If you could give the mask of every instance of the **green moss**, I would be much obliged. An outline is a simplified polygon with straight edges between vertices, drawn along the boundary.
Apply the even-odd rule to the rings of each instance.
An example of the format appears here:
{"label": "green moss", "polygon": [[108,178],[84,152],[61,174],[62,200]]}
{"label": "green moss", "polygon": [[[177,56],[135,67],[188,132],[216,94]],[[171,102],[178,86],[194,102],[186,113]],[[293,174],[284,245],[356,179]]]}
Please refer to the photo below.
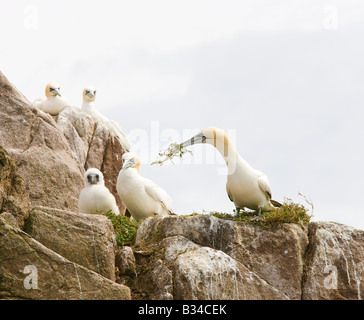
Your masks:
{"label": "green moss", "polygon": [[308,214],[308,210],[303,205],[295,203],[290,200],[286,200],[284,204],[281,207],[274,211],[262,213],[262,218],[257,217],[257,212],[253,211],[240,211],[238,218],[234,209],[234,214],[215,212],[211,212],[210,215],[214,216],[221,219],[227,220],[240,221],[246,223],[251,223],[260,225],[263,227],[273,227],[277,225],[285,223],[304,224],[308,224],[313,216]]}
{"label": "green moss", "polygon": [[111,211],[106,213],[102,213],[110,219],[113,225],[115,232],[117,244],[121,246],[129,245],[133,245],[135,243],[136,233],[138,228],[141,223],[137,221],[123,215],[116,215]]}
{"label": "green moss", "polygon": [[[290,200],[286,200],[282,206],[276,210],[271,212],[262,212],[262,218],[257,217],[257,212],[253,211],[240,211],[239,217],[236,217],[236,211],[232,214],[229,213],[213,212],[206,213],[204,210],[202,214],[194,212],[191,215],[179,216],[181,218],[206,214],[209,214],[220,219],[229,220],[253,224],[257,224],[263,227],[272,227],[286,223],[292,223],[300,225],[303,224],[309,224],[312,217],[313,216],[308,214],[308,210],[301,204],[297,204]],[[132,245],[135,243],[136,233],[138,228],[142,222],[134,220],[122,215],[116,215],[110,211],[106,213],[100,213],[107,216],[111,221],[115,231],[117,244],[121,246],[128,245]],[[158,228],[154,234],[154,238],[160,238],[161,234]]]}
{"label": "green moss", "polygon": [[310,220],[311,220],[312,216],[307,213],[308,211],[303,205],[294,203],[292,201],[283,204],[278,210],[271,212],[267,212],[263,214],[265,218],[264,225],[269,226],[274,226],[278,224],[287,223],[301,224],[301,223],[305,224],[309,224]]}
{"label": "green moss", "polygon": [[225,220],[235,220],[235,214],[233,215],[228,213],[224,213],[213,211],[215,212],[210,212],[210,216],[211,215],[218,218]]}

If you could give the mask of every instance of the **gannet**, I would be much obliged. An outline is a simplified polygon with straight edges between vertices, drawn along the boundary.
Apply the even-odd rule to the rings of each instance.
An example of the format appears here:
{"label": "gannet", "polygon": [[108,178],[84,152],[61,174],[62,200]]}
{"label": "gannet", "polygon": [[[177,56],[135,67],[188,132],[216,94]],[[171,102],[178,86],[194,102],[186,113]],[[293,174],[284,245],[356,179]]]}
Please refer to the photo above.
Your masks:
{"label": "gannet", "polygon": [[84,175],[84,179],[85,187],[81,191],[79,198],[79,212],[82,213],[95,214],[101,212],[101,211],[105,213],[111,210],[114,214],[119,215],[119,210],[114,197],[106,187],[105,188],[103,174],[98,169],[94,168],[89,168]]}
{"label": "gannet", "polygon": [[172,201],[169,195],[160,187],[154,182],[139,175],[140,164],[140,160],[137,154],[129,152],[122,155],[123,166],[119,173],[117,181],[117,191],[121,199],[134,219],[138,220],[157,215],[164,215],[173,214],[171,209]]}
{"label": "gannet", "polygon": [[36,99],[33,103],[33,105],[41,110],[54,116],[58,115],[65,107],[69,105],[68,101],[61,95],[60,90],[60,86],[56,83],[52,82],[47,84],[45,91],[46,99],[41,99],[43,98]]}
{"label": "gannet", "polygon": [[228,174],[227,178],[226,189],[229,199],[235,204],[237,217],[239,214],[240,209],[248,208],[253,210],[257,210],[259,215],[264,211],[273,211],[277,207],[282,205],[276,201],[272,200],[272,195],[269,180],[265,174],[252,168],[238,153],[234,145],[229,139],[226,133],[221,129],[213,127],[209,127],[204,129],[198,134],[181,144],[181,147],[185,147],[199,143],[207,143],[213,145],[220,153],[223,157],[228,167]]}
{"label": "gannet", "polygon": [[95,105],[96,93],[96,89],[93,87],[86,87],[83,91],[83,103],[80,109],[85,112],[94,116],[98,122],[104,124],[108,128],[112,135],[117,137],[124,148],[128,151],[130,150],[130,142],[125,134],[120,128],[116,122],[108,119],[104,116],[97,110]]}

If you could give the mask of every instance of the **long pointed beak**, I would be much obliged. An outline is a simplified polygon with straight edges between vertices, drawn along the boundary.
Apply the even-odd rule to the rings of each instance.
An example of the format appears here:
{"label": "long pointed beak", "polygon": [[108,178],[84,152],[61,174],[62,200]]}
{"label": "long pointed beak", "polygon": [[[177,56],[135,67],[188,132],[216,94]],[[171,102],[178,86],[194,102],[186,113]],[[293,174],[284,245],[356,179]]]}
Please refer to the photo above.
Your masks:
{"label": "long pointed beak", "polygon": [[56,95],[60,96],[61,97],[62,96],[59,90],[58,89],[54,89],[53,91],[55,94]]}
{"label": "long pointed beak", "polygon": [[206,138],[201,132],[190,139],[180,144],[181,147],[187,147],[192,145],[201,143],[205,143],[206,139]]}
{"label": "long pointed beak", "polygon": [[94,96],[93,92],[89,91],[86,91],[86,95],[92,99]]}
{"label": "long pointed beak", "polygon": [[135,162],[134,158],[130,159],[128,161],[124,163],[122,169],[125,170],[131,167],[135,164]]}

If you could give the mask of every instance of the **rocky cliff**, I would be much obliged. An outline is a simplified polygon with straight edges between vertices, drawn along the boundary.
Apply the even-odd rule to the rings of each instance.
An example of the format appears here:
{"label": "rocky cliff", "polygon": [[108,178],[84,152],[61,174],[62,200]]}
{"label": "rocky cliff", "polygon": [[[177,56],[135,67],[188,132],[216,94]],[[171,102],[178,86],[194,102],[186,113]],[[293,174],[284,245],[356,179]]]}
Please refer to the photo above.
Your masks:
{"label": "rocky cliff", "polygon": [[107,186],[116,196],[122,213],[125,209],[115,191],[116,177],[122,165],[120,159],[125,150],[101,125],[75,108],[67,108],[57,117],[52,117],[34,108],[20,92],[0,73],[0,299],[236,299],[361,299],[364,295],[362,280],[364,268],[364,232],[347,226],[329,222],[317,222],[309,224],[284,223],[268,228],[258,224],[227,220],[209,215],[155,217],[144,220],[137,230],[135,242],[130,246],[117,245],[114,227],[107,216],[76,213],[79,193],[83,186],[83,172],[89,167],[97,167],[104,173]]}

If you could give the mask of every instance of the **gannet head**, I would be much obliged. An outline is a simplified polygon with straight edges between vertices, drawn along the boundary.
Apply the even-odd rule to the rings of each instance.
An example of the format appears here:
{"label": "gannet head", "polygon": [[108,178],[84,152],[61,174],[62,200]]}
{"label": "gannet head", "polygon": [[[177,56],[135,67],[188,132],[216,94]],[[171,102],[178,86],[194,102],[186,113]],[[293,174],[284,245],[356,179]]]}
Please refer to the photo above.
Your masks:
{"label": "gannet head", "polygon": [[93,185],[100,184],[104,185],[104,180],[102,172],[95,168],[91,168],[87,170],[84,176],[84,178],[85,186],[89,185]]}
{"label": "gannet head", "polygon": [[139,156],[135,153],[131,152],[126,152],[128,153],[124,153],[122,157],[123,165],[122,170],[126,170],[130,168],[135,168],[139,173],[140,165],[140,160]]}
{"label": "gannet head", "polygon": [[59,84],[52,82],[50,83],[48,83],[45,89],[45,94],[47,98],[58,96],[61,96],[60,89],[60,88]]}
{"label": "gannet head", "polygon": [[88,102],[94,102],[96,98],[96,89],[93,87],[86,87],[83,91],[83,101]]}
{"label": "gannet head", "polygon": [[216,147],[221,144],[223,146],[228,144],[228,138],[225,132],[221,129],[214,127],[208,127],[204,129],[199,133],[190,139],[186,141],[181,144],[181,147],[185,147],[200,143],[207,143],[212,145]]}

